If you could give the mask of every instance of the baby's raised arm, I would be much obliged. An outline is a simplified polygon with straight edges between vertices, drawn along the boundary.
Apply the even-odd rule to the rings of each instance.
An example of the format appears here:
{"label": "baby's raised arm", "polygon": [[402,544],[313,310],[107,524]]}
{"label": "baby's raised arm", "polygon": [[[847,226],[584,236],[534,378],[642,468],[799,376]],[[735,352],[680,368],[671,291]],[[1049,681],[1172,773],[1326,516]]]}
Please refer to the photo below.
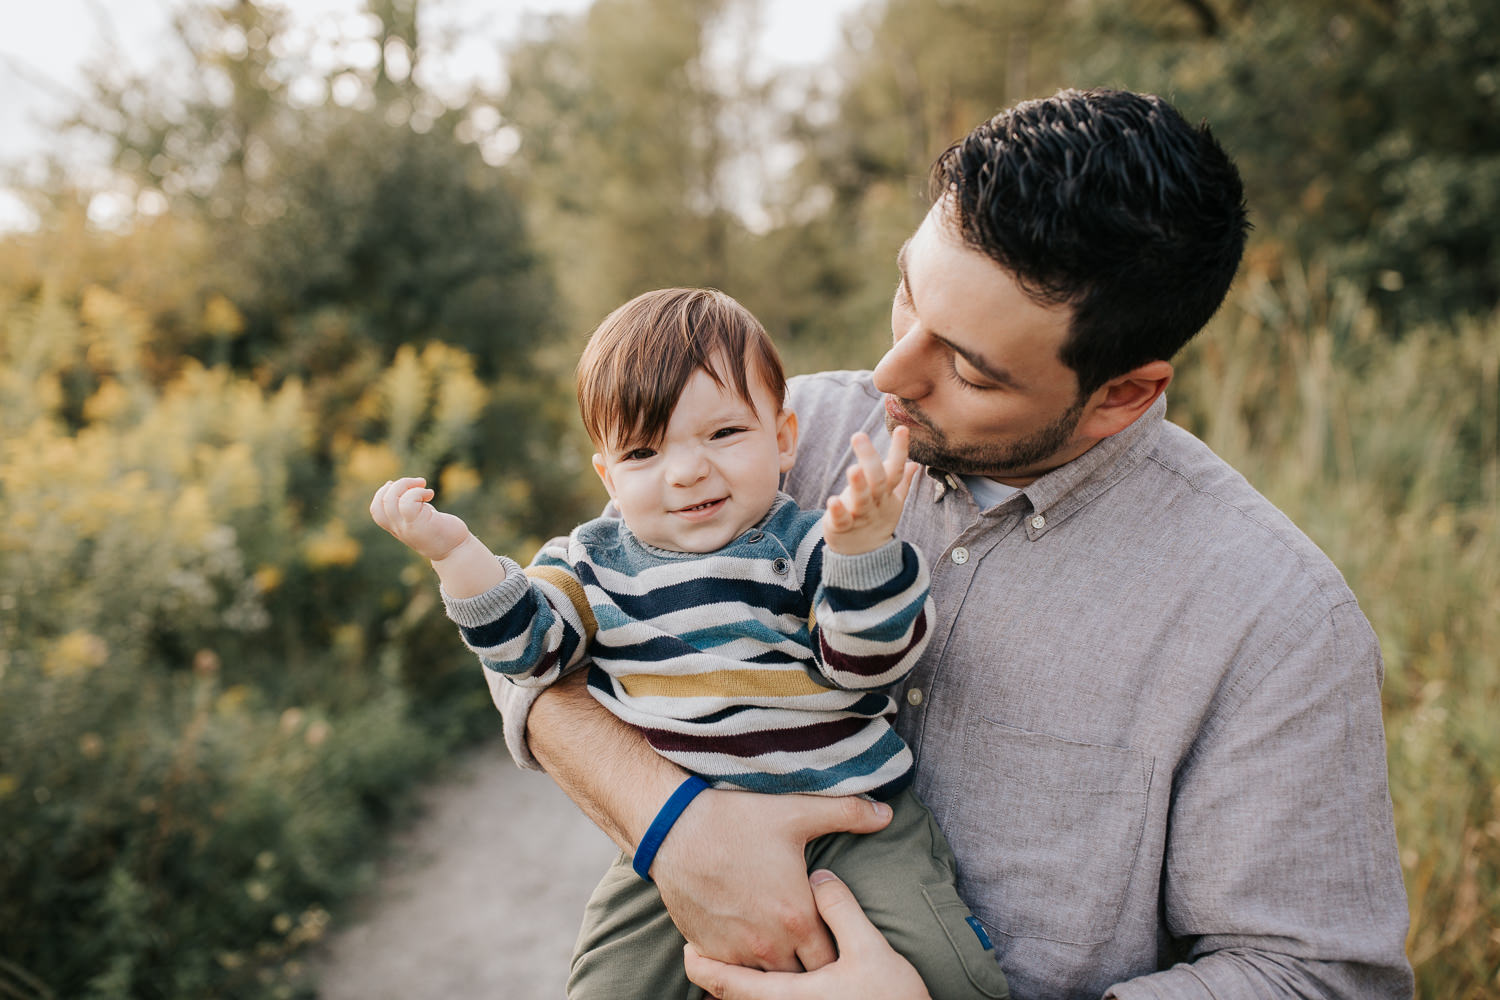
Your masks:
{"label": "baby's raised arm", "polygon": [[847,484],[843,491],[827,501],[824,528],[825,541],[832,551],[845,555],[855,555],[875,550],[890,541],[901,516],[905,500],[918,465],[907,460],[908,434],[906,428],[899,426],[892,431],[890,449],[883,462],[866,434],[858,433],[850,440],[857,461],[847,472]]}
{"label": "baby's raised arm", "polygon": [[484,593],[507,578],[503,565],[457,516],[439,511],[429,503],[436,495],[419,476],[388,482],[377,491],[370,506],[371,515],[378,525],[419,554],[429,560],[449,595],[456,598],[474,597]]}

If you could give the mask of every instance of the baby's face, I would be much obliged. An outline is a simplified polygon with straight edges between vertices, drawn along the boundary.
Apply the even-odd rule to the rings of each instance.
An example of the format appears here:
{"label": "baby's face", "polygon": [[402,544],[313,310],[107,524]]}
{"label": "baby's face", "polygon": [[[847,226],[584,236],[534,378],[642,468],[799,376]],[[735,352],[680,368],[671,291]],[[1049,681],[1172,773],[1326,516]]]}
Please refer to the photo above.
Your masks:
{"label": "baby's face", "polygon": [[593,457],[596,468],[628,527],[643,543],[677,552],[708,553],[724,547],[763,519],[777,495],[780,474],[792,466],[796,444],[796,421],[757,380],[753,387],[754,406],[739,397],[732,387],[720,387],[703,369],[689,377],[661,440],[650,447],[628,442]]}

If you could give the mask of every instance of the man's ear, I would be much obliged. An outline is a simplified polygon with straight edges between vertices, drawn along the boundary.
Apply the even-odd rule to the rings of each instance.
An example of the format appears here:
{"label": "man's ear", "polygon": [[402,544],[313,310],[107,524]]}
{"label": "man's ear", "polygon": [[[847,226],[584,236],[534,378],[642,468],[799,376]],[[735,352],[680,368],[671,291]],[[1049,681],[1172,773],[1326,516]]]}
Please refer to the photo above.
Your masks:
{"label": "man's ear", "polygon": [[592,457],[592,465],[612,500],[616,498],[609,470],[600,453],[594,453]]}
{"label": "man's ear", "polygon": [[779,458],[779,471],[785,473],[791,469],[795,462],[798,440],[798,424],[795,412],[785,407],[777,416],[776,432]]}
{"label": "man's ear", "polygon": [[1163,393],[1173,378],[1174,370],[1170,362],[1163,360],[1154,360],[1108,381],[1093,394],[1086,405],[1078,430],[1080,436],[1100,440],[1122,431],[1147,411]]}

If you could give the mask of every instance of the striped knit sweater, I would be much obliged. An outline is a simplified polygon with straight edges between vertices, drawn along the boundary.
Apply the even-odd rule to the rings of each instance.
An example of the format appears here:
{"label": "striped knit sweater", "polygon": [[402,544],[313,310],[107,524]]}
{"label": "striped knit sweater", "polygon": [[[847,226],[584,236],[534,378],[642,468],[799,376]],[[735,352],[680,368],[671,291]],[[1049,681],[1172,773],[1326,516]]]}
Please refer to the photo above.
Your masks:
{"label": "striped knit sweater", "polygon": [[617,518],[600,518],[581,525],[565,541],[545,547],[526,571],[506,558],[507,579],[488,593],[463,600],[443,594],[448,613],[486,669],[492,690],[505,683],[545,686],[591,657],[590,690],[611,713],[637,727],[660,754],[720,786],[762,792],[889,796],[910,781],[911,753],[892,727],[896,707],[886,689],[911,671],[924,647],[932,613],[926,568],[914,547],[895,540],[870,553],[847,557],[826,549],[819,511],[803,511],[782,494],[760,524],[720,550],[706,554],[670,552],[645,545]]}

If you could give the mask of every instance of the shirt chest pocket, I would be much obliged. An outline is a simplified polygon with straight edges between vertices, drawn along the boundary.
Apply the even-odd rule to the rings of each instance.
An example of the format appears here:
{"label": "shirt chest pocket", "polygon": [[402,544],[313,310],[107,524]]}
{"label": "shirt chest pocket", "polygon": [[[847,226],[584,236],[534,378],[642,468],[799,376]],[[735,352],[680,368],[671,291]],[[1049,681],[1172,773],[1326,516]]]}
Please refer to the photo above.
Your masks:
{"label": "shirt chest pocket", "polygon": [[960,889],[976,914],[993,928],[1010,937],[1043,939],[1070,944],[1094,944],[1109,940],[1115,933],[1139,850],[1146,818],[1153,757],[1132,748],[1083,744],[982,720],[976,720],[965,743],[965,764],[958,795],[943,825],[959,861]]}

